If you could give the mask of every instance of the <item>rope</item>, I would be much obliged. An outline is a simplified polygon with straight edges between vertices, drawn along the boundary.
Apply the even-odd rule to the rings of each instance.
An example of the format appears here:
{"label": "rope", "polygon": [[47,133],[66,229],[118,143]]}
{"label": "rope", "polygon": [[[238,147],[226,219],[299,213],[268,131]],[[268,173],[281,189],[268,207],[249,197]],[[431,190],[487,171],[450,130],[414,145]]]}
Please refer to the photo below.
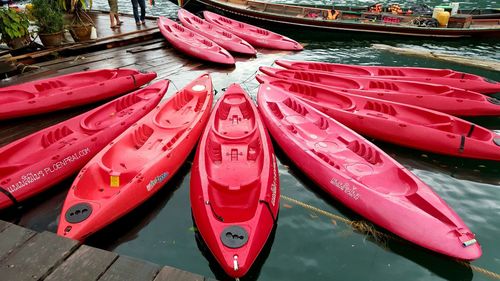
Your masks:
{"label": "rope", "polygon": [[[365,221],[352,221],[346,218],[315,207],[308,204],[289,197],[281,194],[281,198],[287,201],[319,214],[326,216],[326,217],[340,221],[350,226],[355,230],[360,231],[369,235],[373,236],[377,242],[385,242],[381,238],[390,238],[394,240],[405,241],[400,238],[391,234],[384,233],[379,231],[374,228],[372,224]],[[466,261],[454,259],[455,262],[472,270],[472,271],[480,273],[490,278],[500,280],[500,274],[486,269],[478,266],[473,265]]]}

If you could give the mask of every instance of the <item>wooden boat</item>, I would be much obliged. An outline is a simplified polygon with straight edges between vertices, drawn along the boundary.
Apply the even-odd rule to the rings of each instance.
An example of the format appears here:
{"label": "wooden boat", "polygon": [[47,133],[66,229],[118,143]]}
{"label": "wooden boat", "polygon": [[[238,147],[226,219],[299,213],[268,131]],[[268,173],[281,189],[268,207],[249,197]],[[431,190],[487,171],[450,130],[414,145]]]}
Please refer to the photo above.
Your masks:
{"label": "wooden boat", "polygon": [[331,9],[306,7],[294,5],[278,4],[249,0],[191,0],[191,2],[223,13],[227,16],[242,19],[246,21],[258,22],[262,25],[267,24],[292,26],[302,29],[306,28],[327,31],[352,32],[376,35],[387,35],[413,37],[442,38],[480,37],[491,39],[500,39],[500,25],[498,19],[478,19],[466,18],[461,21],[450,21],[448,27],[428,27],[428,21],[432,18],[401,15],[388,13],[358,12],[339,11],[338,15],[332,14]]}
{"label": "wooden boat", "polygon": [[[463,9],[461,8],[457,10],[457,15],[464,16],[470,16],[474,19],[500,19],[500,8],[469,8]],[[371,8],[376,5],[364,6],[350,6],[338,5],[337,6],[335,2],[333,5],[322,5],[300,4],[293,4],[299,6],[309,8],[335,9],[344,12],[359,12],[357,13],[369,12]],[[408,9],[412,10],[413,15],[427,16],[431,17],[433,8],[423,4],[410,6],[402,7],[405,13]],[[389,6],[386,6],[383,12],[389,12]],[[426,11],[419,12],[417,11],[419,8]]]}
{"label": "wooden boat", "polygon": [[347,127],[323,114],[278,86],[266,83],[260,86],[257,97],[258,107],[266,126],[275,140],[294,164],[327,193],[367,219],[407,240],[429,249],[458,259],[471,260],[479,258],[483,253],[472,232],[459,217],[431,188],[377,147]]}

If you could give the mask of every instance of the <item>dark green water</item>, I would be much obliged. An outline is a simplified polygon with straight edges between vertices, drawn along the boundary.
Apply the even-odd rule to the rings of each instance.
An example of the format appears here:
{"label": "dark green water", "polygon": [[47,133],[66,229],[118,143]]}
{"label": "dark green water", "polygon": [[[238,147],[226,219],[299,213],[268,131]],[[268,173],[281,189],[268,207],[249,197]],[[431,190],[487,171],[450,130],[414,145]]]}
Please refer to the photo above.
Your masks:
{"label": "dark green water", "polygon": [[[490,280],[486,276],[444,257],[408,243],[390,240],[381,243],[370,237],[354,231],[343,223],[315,213],[282,199],[278,225],[274,236],[256,266],[249,275],[251,280]],[[161,264],[169,265],[211,277],[224,278],[217,266],[212,265],[210,255],[205,253],[203,246],[197,244],[190,210],[189,191],[191,156],[189,160],[173,179],[161,191],[135,211],[92,237],[87,243],[91,245]],[[375,141],[378,145],[430,186],[457,212],[476,235],[483,248],[483,256],[471,264],[500,274],[500,162],[467,160],[426,153]],[[178,73],[169,77],[179,89],[192,79],[207,70],[211,70],[215,88],[219,91],[234,82],[242,83],[255,98],[257,84],[252,77],[260,65],[271,65],[276,58],[381,65],[397,65],[448,68],[479,74],[500,82],[500,73],[472,68],[450,63],[396,55],[372,49],[371,44],[380,43],[417,48],[425,48],[463,55],[500,60],[500,47],[498,43],[475,41],[454,41],[450,42],[418,41],[366,40],[354,37],[337,39],[287,30],[286,34],[308,45],[301,53],[266,51],[253,59],[239,59],[236,68],[228,70],[199,69],[189,73]],[[327,196],[290,163],[286,156],[277,148],[282,195],[296,199],[336,215],[355,220],[361,219],[341,204]],[[20,224],[38,230],[55,231],[62,202],[65,196],[64,186],[70,186],[71,179],[57,189],[43,196],[44,202],[35,203],[21,216]],[[176,16],[176,7],[165,1],[156,0],[157,6],[148,9],[148,14]],[[500,133],[500,117],[470,119]],[[107,0],[94,0],[96,8],[107,9]],[[120,11],[130,11],[130,2],[120,0]],[[496,7],[498,3],[483,1],[477,4],[481,7]],[[428,0],[428,4],[440,4]]]}

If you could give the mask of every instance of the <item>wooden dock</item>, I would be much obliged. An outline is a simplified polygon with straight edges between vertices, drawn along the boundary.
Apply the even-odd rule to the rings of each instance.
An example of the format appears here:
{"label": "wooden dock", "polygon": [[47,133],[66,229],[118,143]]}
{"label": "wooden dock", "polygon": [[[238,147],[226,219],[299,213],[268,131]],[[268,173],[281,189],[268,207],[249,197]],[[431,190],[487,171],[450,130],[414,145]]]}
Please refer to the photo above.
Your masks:
{"label": "wooden dock", "polygon": [[159,265],[80,244],[77,241],[61,237],[47,231],[40,233],[0,220],[0,275],[2,280],[16,281],[33,280],[70,280],[75,281],[80,280],[90,281],[94,280],[105,281],[119,281],[128,280],[147,281],[151,280],[158,281],[209,281],[213,279],[171,267]]}

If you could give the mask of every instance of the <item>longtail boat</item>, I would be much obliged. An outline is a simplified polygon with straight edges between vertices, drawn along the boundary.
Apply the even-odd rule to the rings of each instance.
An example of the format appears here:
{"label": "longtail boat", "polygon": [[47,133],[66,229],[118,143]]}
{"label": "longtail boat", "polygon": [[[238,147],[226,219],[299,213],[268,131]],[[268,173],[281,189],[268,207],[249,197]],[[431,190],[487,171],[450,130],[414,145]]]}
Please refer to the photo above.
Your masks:
{"label": "longtail boat", "polygon": [[279,4],[249,0],[190,0],[189,4],[198,4],[207,9],[215,10],[229,17],[251,22],[258,22],[262,25],[269,24],[274,25],[278,24],[303,29],[311,29],[327,31],[362,33],[376,35],[388,35],[408,37],[433,38],[452,38],[479,37],[493,39],[500,39],[500,26],[498,18],[488,19],[475,19],[471,16],[451,17],[446,27],[430,27],[430,23],[434,20],[429,16],[422,16],[365,11],[344,11],[337,9],[318,7],[320,8],[295,5]]}

